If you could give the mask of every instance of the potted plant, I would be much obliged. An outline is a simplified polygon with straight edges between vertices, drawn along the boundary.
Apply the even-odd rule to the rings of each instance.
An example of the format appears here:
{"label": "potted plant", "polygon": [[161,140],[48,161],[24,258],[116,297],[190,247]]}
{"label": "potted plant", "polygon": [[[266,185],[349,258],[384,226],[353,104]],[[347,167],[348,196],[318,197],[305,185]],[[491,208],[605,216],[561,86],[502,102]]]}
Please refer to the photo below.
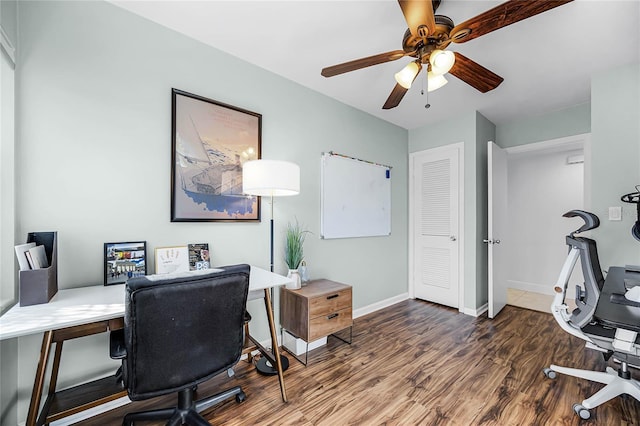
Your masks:
{"label": "potted plant", "polygon": [[294,282],[286,287],[288,288],[297,289],[301,287],[301,280],[298,269],[304,257],[303,250],[303,246],[307,231],[301,227],[297,220],[296,220],[295,224],[288,223],[286,231],[285,248],[285,261],[289,269],[288,277],[293,278]]}

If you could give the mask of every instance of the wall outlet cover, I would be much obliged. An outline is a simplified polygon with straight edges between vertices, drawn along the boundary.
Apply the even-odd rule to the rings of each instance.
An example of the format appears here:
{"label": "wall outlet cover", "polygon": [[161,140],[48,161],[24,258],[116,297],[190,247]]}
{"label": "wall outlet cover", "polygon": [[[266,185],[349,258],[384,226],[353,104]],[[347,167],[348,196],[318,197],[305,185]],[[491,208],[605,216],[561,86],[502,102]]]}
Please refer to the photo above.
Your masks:
{"label": "wall outlet cover", "polygon": [[617,206],[613,207],[609,207],[609,220],[612,221],[621,221],[622,219],[622,207],[620,206]]}

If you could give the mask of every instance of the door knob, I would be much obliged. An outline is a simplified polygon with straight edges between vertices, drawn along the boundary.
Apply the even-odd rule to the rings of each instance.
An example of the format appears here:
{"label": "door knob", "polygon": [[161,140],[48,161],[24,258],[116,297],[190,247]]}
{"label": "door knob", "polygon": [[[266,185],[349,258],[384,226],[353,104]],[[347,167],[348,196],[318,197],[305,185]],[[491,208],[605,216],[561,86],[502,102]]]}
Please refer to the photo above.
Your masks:
{"label": "door knob", "polygon": [[455,236],[450,236],[450,240],[452,241],[456,241],[457,240]]}
{"label": "door knob", "polygon": [[501,241],[498,239],[494,241],[494,244],[500,244]]}
{"label": "door knob", "polygon": [[493,244],[493,241],[489,239],[483,239],[483,243],[492,244]]}

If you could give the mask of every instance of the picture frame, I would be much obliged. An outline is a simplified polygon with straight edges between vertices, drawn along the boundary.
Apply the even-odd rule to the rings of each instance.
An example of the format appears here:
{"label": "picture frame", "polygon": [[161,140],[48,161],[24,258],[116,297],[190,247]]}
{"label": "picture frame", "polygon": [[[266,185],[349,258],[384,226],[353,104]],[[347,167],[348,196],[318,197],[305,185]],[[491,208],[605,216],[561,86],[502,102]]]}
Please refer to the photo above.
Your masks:
{"label": "picture frame", "polygon": [[208,243],[197,243],[193,244],[188,244],[189,256],[189,270],[197,270],[210,269],[211,265],[209,246]]}
{"label": "picture frame", "polygon": [[189,265],[189,253],[188,246],[171,246],[169,247],[159,247],[155,249],[155,274],[165,274],[172,273],[187,272],[190,270]]}
{"label": "picture frame", "polygon": [[132,242],[110,242],[104,243],[104,286],[125,283],[129,278],[146,275],[147,270],[146,263],[146,241],[136,241]]}
{"label": "picture frame", "polygon": [[258,196],[242,194],[242,166],[244,162],[261,158],[261,134],[262,116],[263,115],[172,88],[172,123],[171,188],[171,222],[260,222],[260,204]]}

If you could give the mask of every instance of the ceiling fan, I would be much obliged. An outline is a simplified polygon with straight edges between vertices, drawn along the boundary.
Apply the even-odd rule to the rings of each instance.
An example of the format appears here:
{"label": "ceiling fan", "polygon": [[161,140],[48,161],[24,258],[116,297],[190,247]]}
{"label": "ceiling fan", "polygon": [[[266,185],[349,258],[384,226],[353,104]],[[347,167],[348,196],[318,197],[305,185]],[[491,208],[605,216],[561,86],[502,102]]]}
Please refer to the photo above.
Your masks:
{"label": "ceiling fan", "polygon": [[448,72],[483,93],[493,90],[502,83],[503,78],[461,54],[445,50],[451,42],[464,43],[501,28],[536,15],[574,0],[510,0],[455,26],[450,17],[434,14],[442,0],[397,0],[408,25],[402,41],[402,50],[396,50],[359,59],[324,68],[320,74],[326,78],[374,65],[397,60],[406,56],[416,58],[395,76],[397,83],[382,108],[391,109],[399,104],[424,65],[427,69],[427,91],[433,91],[447,83],[444,74]]}

